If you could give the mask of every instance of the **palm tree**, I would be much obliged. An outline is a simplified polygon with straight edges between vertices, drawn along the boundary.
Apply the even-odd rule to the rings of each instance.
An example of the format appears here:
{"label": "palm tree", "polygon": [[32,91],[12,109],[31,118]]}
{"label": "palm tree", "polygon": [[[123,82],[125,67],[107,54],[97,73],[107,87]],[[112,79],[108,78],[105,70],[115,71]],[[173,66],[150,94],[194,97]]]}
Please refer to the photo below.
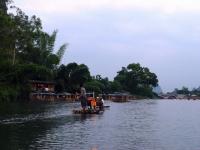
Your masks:
{"label": "palm tree", "polygon": [[57,53],[53,53],[55,52],[54,48],[55,47],[55,43],[57,32],[57,30],[56,30],[50,35],[49,35],[46,33],[42,33],[42,35],[40,39],[40,42],[39,47],[41,52],[40,55],[41,59],[39,60],[43,61],[41,63],[49,68],[54,68],[54,66],[58,65],[58,63],[59,65],[65,52],[68,44],[64,44],[60,46],[60,47],[56,52]]}

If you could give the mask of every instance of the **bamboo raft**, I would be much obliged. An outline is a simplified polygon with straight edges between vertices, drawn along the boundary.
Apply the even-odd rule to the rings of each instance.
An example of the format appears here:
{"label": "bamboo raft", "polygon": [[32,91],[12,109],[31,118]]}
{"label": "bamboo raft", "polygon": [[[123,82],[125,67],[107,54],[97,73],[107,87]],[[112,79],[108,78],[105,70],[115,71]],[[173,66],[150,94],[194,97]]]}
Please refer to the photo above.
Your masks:
{"label": "bamboo raft", "polygon": [[99,114],[101,112],[103,111],[97,110],[89,110],[91,109],[84,110],[80,109],[82,110],[78,109],[80,110],[73,110],[73,113],[76,114]]}
{"label": "bamboo raft", "polygon": [[75,114],[99,114],[105,111],[104,110],[104,109],[108,108],[107,109],[111,107],[109,106],[104,106],[103,109],[100,109],[97,105],[97,109],[89,109],[83,110],[81,109],[73,110],[74,115]]}

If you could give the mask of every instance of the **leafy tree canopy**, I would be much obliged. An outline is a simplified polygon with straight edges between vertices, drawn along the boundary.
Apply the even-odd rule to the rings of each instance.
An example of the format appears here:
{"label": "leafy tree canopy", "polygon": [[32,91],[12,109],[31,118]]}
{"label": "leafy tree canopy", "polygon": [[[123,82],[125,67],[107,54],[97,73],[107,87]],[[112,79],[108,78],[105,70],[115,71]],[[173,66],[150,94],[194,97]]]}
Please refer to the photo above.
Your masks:
{"label": "leafy tree canopy", "polygon": [[147,95],[147,96],[151,95],[152,91],[152,87],[156,86],[158,83],[157,75],[149,71],[149,69],[145,67],[140,67],[142,66],[138,63],[131,63],[133,64],[129,64],[126,68],[124,67],[120,70],[114,80],[115,81],[121,84],[123,90],[127,91],[133,94],[143,95]]}
{"label": "leafy tree canopy", "polygon": [[86,82],[90,80],[91,78],[90,74],[89,69],[86,65],[82,64],[72,63],[67,64],[69,65],[62,65],[58,68],[57,73],[56,80],[60,82],[57,86],[58,87],[64,90],[66,90],[72,92],[76,91],[79,88],[80,84],[86,83]]}
{"label": "leafy tree canopy", "polygon": [[[22,10],[14,6],[10,7],[16,12],[8,14],[7,13],[8,4],[12,1],[8,0],[1,0],[0,3],[0,83],[13,89],[12,91],[17,91],[12,93],[23,96],[22,93],[27,96],[29,91],[25,88],[28,84],[28,80],[53,80],[55,71],[60,63],[68,44],[64,44],[57,50],[54,49],[57,32],[57,29],[51,34],[46,33],[48,32],[43,31],[41,19],[33,15],[32,17],[27,16]],[[20,97],[16,95],[12,97]],[[2,94],[7,91],[3,92],[0,91]]]}

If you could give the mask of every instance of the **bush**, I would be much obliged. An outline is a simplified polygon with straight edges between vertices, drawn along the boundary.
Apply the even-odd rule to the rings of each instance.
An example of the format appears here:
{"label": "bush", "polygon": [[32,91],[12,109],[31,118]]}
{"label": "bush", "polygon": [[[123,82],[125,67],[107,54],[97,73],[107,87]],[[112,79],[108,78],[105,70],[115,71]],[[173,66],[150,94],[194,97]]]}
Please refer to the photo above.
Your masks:
{"label": "bush", "polygon": [[1,86],[0,89],[0,101],[8,102],[15,101],[16,101],[18,96],[18,92],[16,88],[11,87],[7,86]]}

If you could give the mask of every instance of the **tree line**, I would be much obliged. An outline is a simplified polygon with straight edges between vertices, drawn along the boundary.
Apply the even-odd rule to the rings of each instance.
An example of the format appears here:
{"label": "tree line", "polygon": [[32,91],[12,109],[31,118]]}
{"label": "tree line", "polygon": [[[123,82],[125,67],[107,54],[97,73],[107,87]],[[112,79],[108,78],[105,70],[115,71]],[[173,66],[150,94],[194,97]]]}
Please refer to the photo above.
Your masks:
{"label": "tree line", "polygon": [[200,87],[198,88],[194,88],[191,90],[188,89],[190,88],[183,86],[181,89],[175,88],[173,92],[172,93],[180,94],[187,95],[195,95],[200,96]]}
{"label": "tree line", "polygon": [[[27,16],[21,9],[14,6],[10,6],[11,0],[1,0],[0,3],[0,100],[3,101],[28,100],[31,89],[29,82],[31,80],[55,81],[56,85],[56,92],[69,92],[73,93],[76,92],[80,84],[84,84],[88,91],[93,91],[96,93],[102,93],[106,94],[116,92],[129,92],[136,95],[142,95],[151,97],[153,95],[152,88],[158,84],[157,76],[148,69],[148,68],[140,66],[140,64],[136,63],[129,64],[127,67],[123,67],[117,74],[113,81],[110,81],[106,76],[105,78],[100,75],[93,76],[91,75],[88,67],[84,64],[70,63],[66,65],[60,63],[67,47],[67,44],[62,44],[58,50],[55,49],[55,42],[57,33],[57,29],[50,34],[43,30],[41,19],[35,16],[35,15],[31,17]],[[14,13],[7,13],[8,7],[9,5],[11,10],[12,8]]]}

